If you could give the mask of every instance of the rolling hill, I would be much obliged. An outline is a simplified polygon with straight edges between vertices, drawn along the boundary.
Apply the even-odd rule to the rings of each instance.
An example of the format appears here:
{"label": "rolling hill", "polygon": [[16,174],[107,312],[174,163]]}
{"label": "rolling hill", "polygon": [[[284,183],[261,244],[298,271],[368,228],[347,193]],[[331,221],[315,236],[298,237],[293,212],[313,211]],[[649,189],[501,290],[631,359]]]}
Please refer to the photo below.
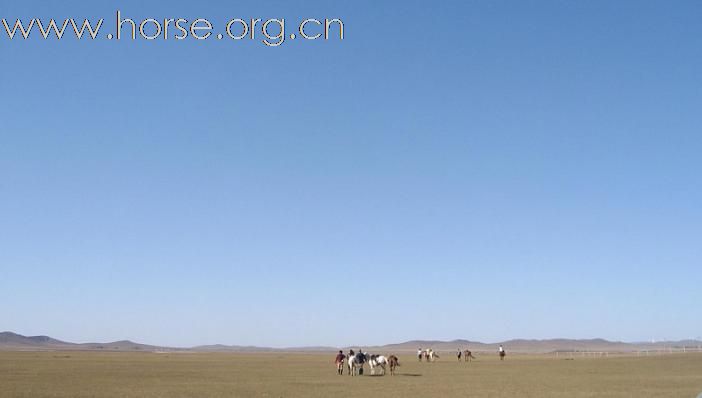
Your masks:
{"label": "rolling hill", "polygon": [[[695,340],[669,341],[650,343],[632,343],[594,339],[550,339],[540,340],[518,339],[495,343],[485,343],[461,339],[452,341],[429,340],[413,340],[401,343],[378,346],[361,346],[366,352],[414,352],[419,348],[431,348],[438,352],[453,352],[459,349],[470,349],[476,352],[495,352],[501,343],[509,352],[524,353],[573,352],[591,351],[608,352],[658,351],[690,349],[699,350],[702,345],[702,341]],[[0,351],[45,351],[50,350],[105,351],[154,352],[158,351],[199,352],[330,352],[340,349],[346,350],[351,347],[301,347],[279,348],[215,344],[184,348],[165,347],[142,344],[127,340],[105,343],[74,343],[62,341],[46,336],[25,336],[11,332],[1,332],[0,337]]]}

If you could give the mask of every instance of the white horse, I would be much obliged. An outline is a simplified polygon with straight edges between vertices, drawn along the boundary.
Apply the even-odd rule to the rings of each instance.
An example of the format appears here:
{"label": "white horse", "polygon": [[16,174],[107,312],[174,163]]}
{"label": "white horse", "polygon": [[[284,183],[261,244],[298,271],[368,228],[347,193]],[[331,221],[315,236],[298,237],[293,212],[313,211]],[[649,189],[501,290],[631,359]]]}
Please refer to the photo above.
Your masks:
{"label": "white horse", "polygon": [[349,356],[347,360],[348,364],[349,375],[352,376],[359,375],[363,373],[363,364],[366,362],[367,354],[359,353]]}
{"label": "white horse", "polygon": [[423,356],[427,362],[433,362],[436,360],[440,358],[440,356],[432,349],[428,349],[423,351]]}
{"label": "white horse", "polygon": [[386,365],[390,362],[388,362],[387,358],[381,355],[371,355],[370,358],[369,363],[368,361],[371,371],[371,375],[375,375],[375,368],[379,366],[382,370],[382,375],[385,375],[386,367]]}
{"label": "white horse", "polygon": [[440,357],[437,353],[432,350],[430,350],[429,355],[431,363],[440,358]]}

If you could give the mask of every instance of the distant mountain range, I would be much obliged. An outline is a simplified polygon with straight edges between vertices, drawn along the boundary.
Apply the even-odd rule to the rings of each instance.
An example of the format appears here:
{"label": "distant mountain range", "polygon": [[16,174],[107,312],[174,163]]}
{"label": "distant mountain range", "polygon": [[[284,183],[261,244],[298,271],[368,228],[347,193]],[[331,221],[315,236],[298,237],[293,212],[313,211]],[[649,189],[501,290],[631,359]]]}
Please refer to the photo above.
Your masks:
{"label": "distant mountain range", "polygon": [[59,340],[46,336],[25,336],[11,332],[2,332],[0,335],[0,350],[10,351],[20,351],[25,350],[29,351],[46,350],[93,350],[116,351],[141,351],[178,350],[178,349],[154,346],[137,343],[126,340],[107,343],[72,343]]}
{"label": "distant mountain range", "polygon": [[527,353],[572,352],[623,352],[665,350],[681,350],[685,347],[689,349],[697,349],[702,346],[702,342],[695,340],[673,341],[664,341],[652,343],[638,342],[632,343],[599,339],[546,339],[542,340],[528,339],[516,339],[495,343],[487,343],[465,340],[442,341],[424,340],[410,341],[398,344],[390,344],[379,348],[392,351],[415,351],[419,348],[430,348],[436,351],[454,351],[467,348],[475,352],[495,352],[501,344],[510,352]]}
{"label": "distant mountain range", "polygon": [[[509,352],[526,353],[572,352],[592,351],[609,352],[623,352],[664,350],[699,349],[702,345],[702,341],[694,340],[670,341],[647,343],[631,343],[611,341],[600,339],[559,339],[533,340],[518,339],[495,343],[485,343],[466,340],[441,341],[433,340],[413,340],[402,343],[379,346],[363,346],[364,351],[375,352],[414,352],[419,348],[432,349],[438,352],[455,351],[459,349],[470,349],[476,352],[486,351],[494,352],[501,343]],[[25,336],[11,332],[1,332],[0,337],[0,351],[38,351],[59,350],[149,352],[167,351],[172,352],[329,352],[350,347],[302,347],[280,348],[228,345],[208,345],[185,348],[162,347],[137,343],[128,340],[105,343],[74,343],[62,341],[46,336]]]}

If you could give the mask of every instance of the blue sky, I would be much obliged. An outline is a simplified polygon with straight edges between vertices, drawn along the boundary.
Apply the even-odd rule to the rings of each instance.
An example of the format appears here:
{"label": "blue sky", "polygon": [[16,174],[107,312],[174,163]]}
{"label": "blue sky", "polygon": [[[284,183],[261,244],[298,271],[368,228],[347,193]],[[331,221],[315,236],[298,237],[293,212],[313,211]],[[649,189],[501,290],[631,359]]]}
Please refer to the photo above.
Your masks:
{"label": "blue sky", "polygon": [[0,329],[78,341],[136,340],[148,343],[183,346],[214,343],[276,346],[374,344],[415,339],[604,338],[629,341],[693,338],[702,335],[699,313],[702,247],[701,119],[702,3],[653,1],[447,2],[390,1],[144,2],[26,2],[0,5],[0,18],[105,18],[108,32],[117,8],[130,18],[207,18],[217,25],[233,17],[288,18],[290,30],[302,18],[342,18],[346,27],[345,41],[288,42],[275,49],[251,41],[58,41],[0,39]]}

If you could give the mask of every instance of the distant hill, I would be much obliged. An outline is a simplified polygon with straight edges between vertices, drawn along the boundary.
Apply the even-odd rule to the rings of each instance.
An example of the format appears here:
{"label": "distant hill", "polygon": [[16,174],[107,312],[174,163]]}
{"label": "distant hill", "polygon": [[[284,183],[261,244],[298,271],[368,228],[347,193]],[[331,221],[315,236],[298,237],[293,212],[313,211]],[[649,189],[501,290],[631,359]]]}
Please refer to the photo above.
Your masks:
{"label": "distant hill", "polygon": [[[429,340],[413,340],[401,343],[378,346],[360,346],[366,352],[414,352],[420,347],[426,349],[430,348],[438,352],[453,352],[459,349],[469,349],[475,352],[495,352],[501,343],[508,352],[523,353],[578,352],[586,351],[627,352],[651,350],[680,350],[684,347],[697,349],[702,346],[702,341],[695,340],[669,341],[650,343],[630,343],[597,339],[551,339],[539,340],[517,339],[496,343],[485,343],[461,339],[449,341]],[[106,343],[72,343],[59,340],[46,336],[25,336],[11,332],[1,332],[0,337],[0,350],[11,351],[65,350],[150,352],[163,351],[197,352],[331,352],[341,348],[332,347],[301,347],[277,348],[250,346],[226,345],[219,344],[198,346],[190,348],[178,348],[147,345],[126,340]],[[358,347],[340,347],[345,350]]]}
{"label": "distant hill", "polygon": [[102,350],[109,351],[144,351],[179,350],[174,348],[160,347],[135,343],[127,340],[107,343],[87,343],[77,344],[54,339],[48,336],[25,336],[11,332],[2,332],[0,335],[0,350],[11,351],[29,351],[52,350],[83,350],[98,351]]}
{"label": "distant hill", "polygon": [[224,345],[219,344],[215,345],[208,345],[192,347],[189,350],[201,352],[329,352],[338,350],[338,348],[334,347],[315,346],[303,347],[276,348],[252,346]]}
{"label": "distant hill", "polygon": [[702,342],[695,340],[673,341],[666,341],[651,343],[631,343],[598,339],[546,339],[542,340],[528,339],[516,339],[493,343],[485,343],[466,340],[439,341],[435,340],[415,340],[402,343],[366,348],[370,351],[378,350],[387,351],[415,351],[419,348],[427,349],[431,348],[435,351],[453,352],[459,349],[469,349],[475,352],[495,352],[501,343],[508,352],[525,353],[576,352],[588,351],[593,352],[624,352],[645,351],[680,350],[684,347],[697,349],[702,346]]}
{"label": "distant hill", "polygon": [[93,343],[75,344],[76,348],[80,349],[91,350],[121,351],[159,351],[166,350],[170,351],[175,350],[180,350],[174,348],[154,346],[137,343],[127,340],[125,340],[107,343]]}
{"label": "distant hill", "polygon": [[48,336],[25,336],[11,332],[2,332],[0,335],[0,348],[5,349],[26,349],[47,347],[45,348],[50,349],[73,345],[69,343],[54,339]]}

